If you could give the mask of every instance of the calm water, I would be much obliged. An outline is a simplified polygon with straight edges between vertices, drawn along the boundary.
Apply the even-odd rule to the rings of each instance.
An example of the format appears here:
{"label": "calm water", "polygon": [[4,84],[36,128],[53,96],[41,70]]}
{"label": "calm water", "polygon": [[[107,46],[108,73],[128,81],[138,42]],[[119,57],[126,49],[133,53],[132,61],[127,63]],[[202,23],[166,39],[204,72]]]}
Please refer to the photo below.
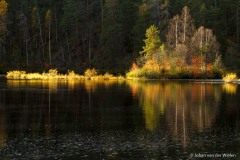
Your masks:
{"label": "calm water", "polygon": [[194,159],[199,156],[211,156],[220,159],[224,158],[224,154],[231,154],[232,159],[240,159],[240,87],[235,84],[226,84],[214,82],[163,81],[124,81],[120,82],[112,81],[81,81],[77,82],[69,81],[19,81],[0,79],[0,159],[122,159],[183,159],[190,158]]}

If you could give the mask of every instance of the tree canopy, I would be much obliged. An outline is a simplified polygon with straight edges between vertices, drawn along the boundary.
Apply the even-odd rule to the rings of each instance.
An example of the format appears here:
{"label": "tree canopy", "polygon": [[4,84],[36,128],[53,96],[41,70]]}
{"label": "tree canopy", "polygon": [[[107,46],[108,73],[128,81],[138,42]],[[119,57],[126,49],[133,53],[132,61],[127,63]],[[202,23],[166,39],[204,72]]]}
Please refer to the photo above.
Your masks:
{"label": "tree canopy", "polygon": [[[99,68],[99,70],[110,70],[114,72],[125,72],[136,59],[140,52],[146,56],[150,56],[157,50],[159,45],[164,44],[171,48],[171,52],[181,54],[189,58],[189,54],[195,54],[199,50],[203,51],[207,56],[211,52],[218,52],[217,54],[222,55],[223,61],[228,68],[233,69],[240,69],[239,41],[239,2],[222,0],[215,1],[209,0],[204,1],[190,0],[148,0],[144,1],[138,0],[95,0],[91,1],[87,0],[79,1],[74,0],[54,1],[24,0],[20,1],[14,0],[0,0],[0,58],[1,72],[5,72],[11,68],[24,68],[34,70],[42,70],[45,68],[53,67],[65,71],[69,68],[75,68],[81,70],[91,67]],[[199,48],[199,37],[202,31],[205,38],[203,42],[204,46]],[[149,29],[145,38],[145,32],[148,27]],[[200,27],[204,25],[204,29]]]}

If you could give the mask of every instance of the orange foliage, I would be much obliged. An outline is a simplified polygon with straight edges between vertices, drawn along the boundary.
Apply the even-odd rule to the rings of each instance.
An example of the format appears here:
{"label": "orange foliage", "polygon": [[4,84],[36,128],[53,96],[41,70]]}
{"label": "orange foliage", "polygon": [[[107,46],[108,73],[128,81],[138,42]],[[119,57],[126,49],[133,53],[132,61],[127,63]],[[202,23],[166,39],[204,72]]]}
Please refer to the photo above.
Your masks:
{"label": "orange foliage", "polygon": [[50,66],[50,64],[48,63],[46,63],[44,64],[45,68],[51,67]]}
{"label": "orange foliage", "polygon": [[193,57],[191,61],[192,63],[192,65],[194,77],[195,79],[200,73],[201,59],[201,57]]}
{"label": "orange foliage", "polygon": [[160,66],[157,61],[153,60],[148,60],[144,66],[144,68],[149,70],[157,72],[160,71]]}
{"label": "orange foliage", "polygon": [[207,68],[206,66],[207,72],[211,72],[213,69],[213,65],[211,63],[207,64]]}
{"label": "orange foliage", "polygon": [[170,63],[168,59],[164,59],[163,65],[166,70],[169,70],[171,67]]}
{"label": "orange foliage", "polygon": [[132,64],[131,70],[137,69],[138,67],[134,61]]}

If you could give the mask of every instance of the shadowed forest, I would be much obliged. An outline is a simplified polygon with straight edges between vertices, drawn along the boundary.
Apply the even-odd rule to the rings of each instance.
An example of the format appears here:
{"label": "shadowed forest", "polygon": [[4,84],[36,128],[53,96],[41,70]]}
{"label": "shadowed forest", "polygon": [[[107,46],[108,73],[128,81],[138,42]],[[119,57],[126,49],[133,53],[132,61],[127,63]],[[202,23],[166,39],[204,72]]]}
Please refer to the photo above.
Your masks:
{"label": "shadowed forest", "polygon": [[[240,68],[239,41],[239,0],[166,0],[65,0],[61,1],[45,0],[23,0],[19,1],[15,0],[0,0],[0,72],[5,73],[10,70],[19,69],[31,72],[48,70],[52,68],[56,68],[61,72],[65,73],[70,69],[81,73],[88,68],[95,68],[101,73],[109,72],[113,74],[125,74],[130,68],[134,69],[138,67],[143,68],[152,68],[162,74],[168,73],[170,77],[178,73],[177,77],[188,77],[188,70],[194,70],[193,77],[196,78],[203,73],[207,73],[210,78],[219,76],[219,69],[224,67],[228,70],[232,70],[236,71]],[[155,78],[156,74],[151,74],[146,77]],[[135,77],[136,73],[130,73],[129,77]],[[136,74],[146,74],[141,72]]]}

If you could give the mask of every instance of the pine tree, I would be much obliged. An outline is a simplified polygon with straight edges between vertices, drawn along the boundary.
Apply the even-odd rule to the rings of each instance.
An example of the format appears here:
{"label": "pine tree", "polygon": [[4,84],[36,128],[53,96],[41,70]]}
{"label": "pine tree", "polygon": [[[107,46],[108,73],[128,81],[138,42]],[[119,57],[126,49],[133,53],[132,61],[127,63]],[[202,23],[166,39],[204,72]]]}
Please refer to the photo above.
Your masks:
{"label": "pine tree", "polygon": [[148,28],[150,23],[149,21],[150,17],[148,7],[149,6],[145,3],[143,3],[143,4],[139,6],[138,16],[136,22],[136,23],[133,28],[132,33],[133,35],[131,40],[132,40],[133,45],[133,49],[134,57],[138,56],[139,52],[144,44],[143,38],[144,40],[145,36],[145,32],[147,28]]}
{"label": "pine tree", "polygon": [[145,44],[145,46],[143,46],[143,51],[142,51],[139,53],[147,58],[145,59],[149,59],[153,58],[154,55],[159,53],[163,51],[164,49],[164,45],[161,41],[159,36],[160,32],[155,25],[153,25],[149,27],[146,31],[146,39],[144,40]]}

